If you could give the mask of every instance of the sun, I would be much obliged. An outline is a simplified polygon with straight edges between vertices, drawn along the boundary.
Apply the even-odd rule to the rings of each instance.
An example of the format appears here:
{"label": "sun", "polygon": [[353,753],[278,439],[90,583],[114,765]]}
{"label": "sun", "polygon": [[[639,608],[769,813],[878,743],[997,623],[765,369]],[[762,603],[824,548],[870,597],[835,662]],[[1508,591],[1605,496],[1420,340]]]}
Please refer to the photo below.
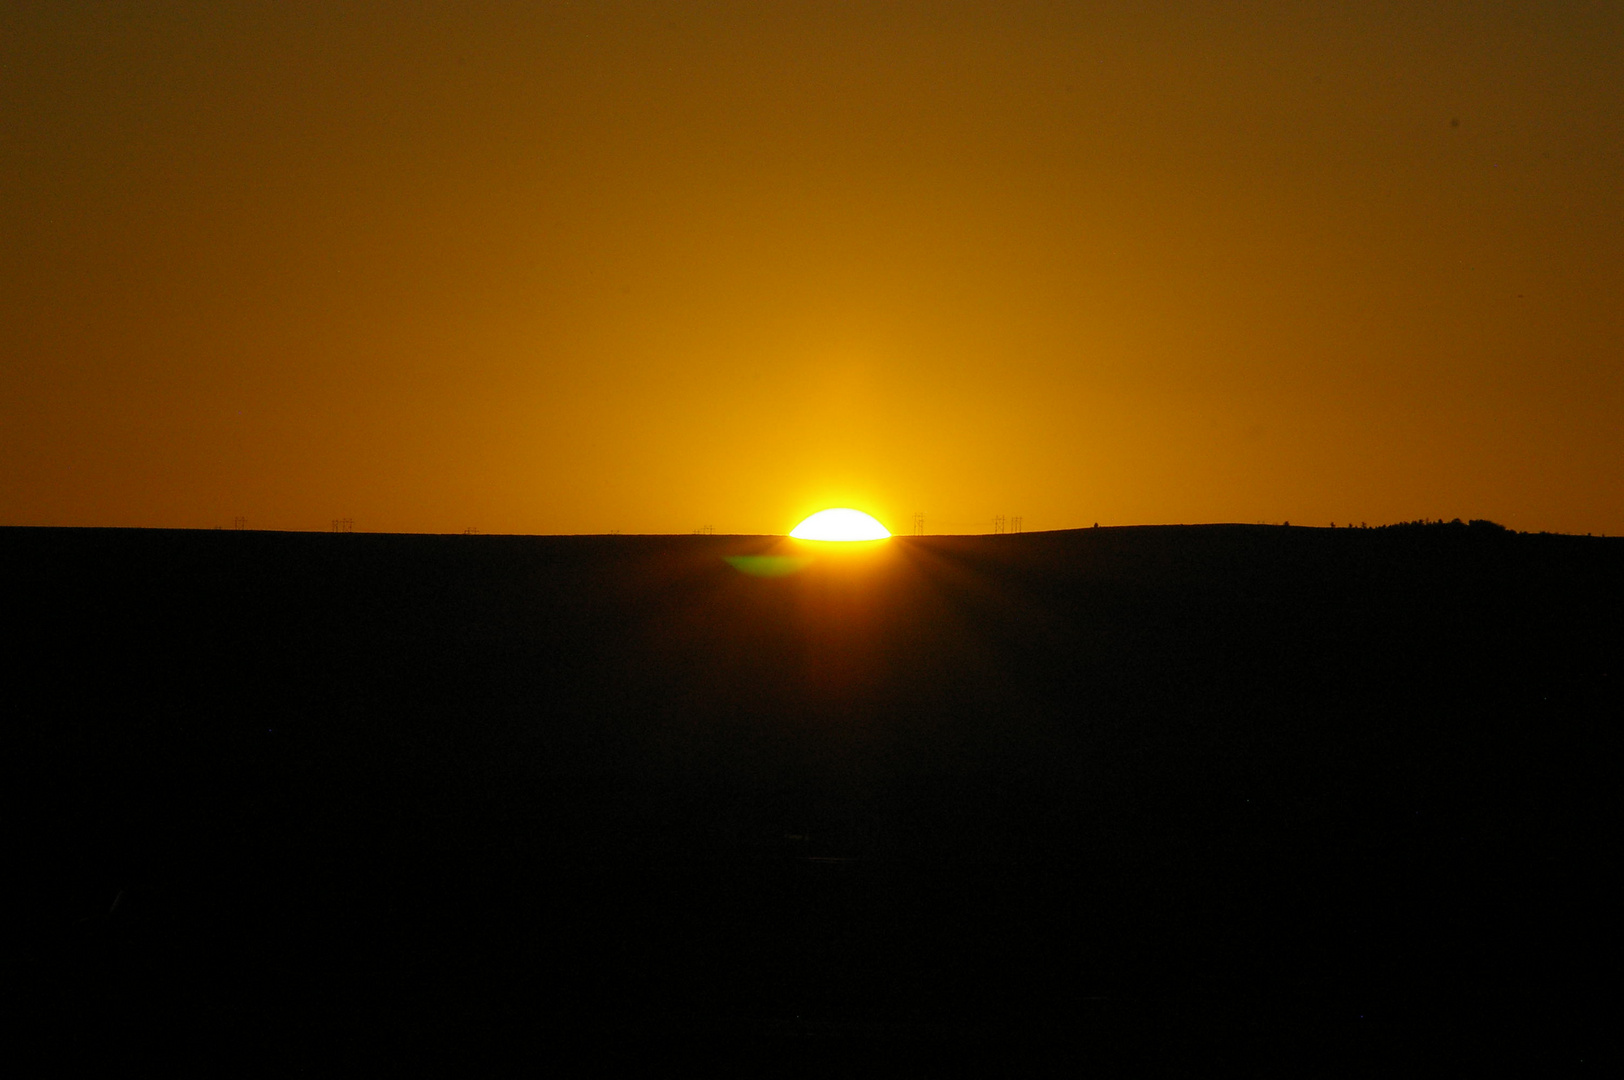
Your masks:
{"label": "sun", "polygon": [[878,540],[890,537],[890,532],[873,517],[860,511],[846,508],[830,508],[813,514],[804,520],[791,531],[790,536],[798,539],[841,542]]}

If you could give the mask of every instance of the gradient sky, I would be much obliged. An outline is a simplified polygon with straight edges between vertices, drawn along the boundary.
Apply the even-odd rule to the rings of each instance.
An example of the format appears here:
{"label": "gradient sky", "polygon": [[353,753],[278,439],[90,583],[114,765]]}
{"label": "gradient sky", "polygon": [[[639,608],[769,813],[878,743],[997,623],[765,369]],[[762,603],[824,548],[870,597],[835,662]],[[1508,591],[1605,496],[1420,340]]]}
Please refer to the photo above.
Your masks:
{"label": "gradient sky", "polygon": [[530,532],[782,532],[820,506],[856,505],[903,532],[917,510],[931,531],[990,531],[994,514],[1021,515],[1028,530],[1101,524],[1491,518],[1521,530],[1624,531],[1624,3],[869,3],[623,4],[53,3],[0,6],[0,524],[316,528],[347,515],[359,530]]}

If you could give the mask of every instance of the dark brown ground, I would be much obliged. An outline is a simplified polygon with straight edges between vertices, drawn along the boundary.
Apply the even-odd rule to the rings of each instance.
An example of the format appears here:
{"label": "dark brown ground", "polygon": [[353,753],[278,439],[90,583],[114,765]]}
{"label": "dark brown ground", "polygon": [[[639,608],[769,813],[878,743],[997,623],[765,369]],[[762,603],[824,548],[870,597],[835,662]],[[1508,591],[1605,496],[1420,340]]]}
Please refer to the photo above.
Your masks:
{"label": "dark brown ground", "polygon": [[1612,1053],[1591,978],[1613,978],[1618,658],[1624,655],[1624,542],[1444,526],[1362,531],[1215,525],[902,540],[775,579],[739,574],[723,556],[781,550],[777,538],[419,536],[0,529],[12,633],[5,689],[17,753],[27,1017],[61,1059],[204,1061],[240,1072],[354,1071],[379,1064],[463,1072],[555,1062],[731,1058],[754,1072],[808,1066],[935,1072],[970,1061],[1063,1054],[1082,1066],[1363,1070],[1517,1052],[1571,1072]]}

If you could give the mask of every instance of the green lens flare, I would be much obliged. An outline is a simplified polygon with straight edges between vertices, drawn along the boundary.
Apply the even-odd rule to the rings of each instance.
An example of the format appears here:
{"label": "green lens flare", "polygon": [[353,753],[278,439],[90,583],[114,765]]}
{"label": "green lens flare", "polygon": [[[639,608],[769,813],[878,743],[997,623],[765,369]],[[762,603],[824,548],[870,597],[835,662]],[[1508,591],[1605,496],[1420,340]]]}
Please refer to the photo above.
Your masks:
{"label": "green lens flare", "polygon": [[724,561],[746,575],[759,577],[780,577],[795,573],[803,569],[811,560],[805,557],[766,555],[755,555],[751,556],[727,556]]}

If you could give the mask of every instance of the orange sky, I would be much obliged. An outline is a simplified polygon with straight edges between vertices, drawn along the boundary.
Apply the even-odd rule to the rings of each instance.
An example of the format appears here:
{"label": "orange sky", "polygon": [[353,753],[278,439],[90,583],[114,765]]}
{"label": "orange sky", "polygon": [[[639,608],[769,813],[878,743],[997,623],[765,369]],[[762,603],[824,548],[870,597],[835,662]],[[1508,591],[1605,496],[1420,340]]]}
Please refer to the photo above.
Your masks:
{"label": "orange sky", "polygon": [[748,4],[6,4],[0,11],[0,524],[322,528],[344,515],[363,530],[529,532],[783,532],[819,506],[856,505],[902,532],[918,510],[931,531],[989,531],[995,514],[1022,515],[1027,530],[1124,523],[1489,517],[1521,530],[1624,531],[1624,4],[795,4]]}

